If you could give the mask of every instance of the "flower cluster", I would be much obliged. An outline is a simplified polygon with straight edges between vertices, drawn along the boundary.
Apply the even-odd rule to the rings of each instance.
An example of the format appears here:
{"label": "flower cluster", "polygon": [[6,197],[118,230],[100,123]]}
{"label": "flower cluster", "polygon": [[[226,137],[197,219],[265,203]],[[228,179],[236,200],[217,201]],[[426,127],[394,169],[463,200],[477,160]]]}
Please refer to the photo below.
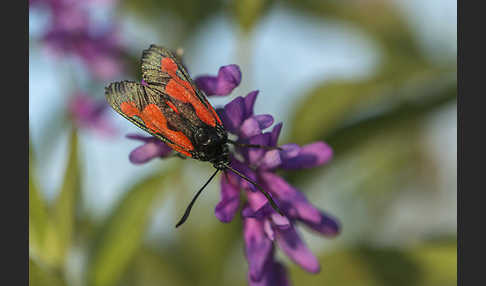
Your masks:
{"label": "flower cluster", "polygon": [[[320,268],[319,262],[300,237],[296,229],[296,224],[300,223],[325,236],[332,237],[339,233],[340,227],[336,219],[312,205],[301,192],[275,173],[277,169],[292,170],[315,167],[327,163],[332,157],[332,150],[325,142],[317,142],[302,146],[295,144],[286,144],[273,149],[241,147],[251,144],[276,147],[282,124],[276,124],[270,131],[264,132],[275,122],[271,114],[255,115],[253,109],[259,91],[254,91],[243,97],[238,97],[217,111],[226,130],[235,136],[239,146],[231,156],[231,166],[265,188],[277,202],[284,215],[283,217],[273,209],[265,196],[250,183],[229,171],[225,171],[221,177],[221,199],[215,208],[215,215],[221,221],[226,223],[232,220],[240,207],[240,192],[245,191],[247,201],[243,204],[241,214],[244,226],[245,254],[249,264],[248,279],[250,285],[289,285],[285,267],[274,258],[276,245],[293,261],[307,271],[313,273],[319,272]],[[203,76],[195,80],[197,86],[208,95],[228,95],[241,82],[241,73],[238,66],[231,65],[220,68],[217,76]],[[129,134],[129,138],[142,140],[146,143],[131,152],[130,159],[133,163],[144,163],[153,158],[167,156],[170,152],[170,148],[158,140]]]}
{"label": "flower cluster", "polygon": [[99,4],[99,2],[106,2],[103,4],[111,4],[112,1],[102,0],[79,1],[71,0],[31,0],[29,3],[31,7],[41,7],[48,11],[50,15],[50,21],[47,29],[41,39],[48,51],[58,56],[69,55],[74,55],[81,59],[92,75],[96,78],[101,80],[110,79],[119,74],[123,69],[122,64],[119,59],[121,52],[121,45],[117,33],[117,27],[112,23],[106,25],[93,21],[89,4]]}

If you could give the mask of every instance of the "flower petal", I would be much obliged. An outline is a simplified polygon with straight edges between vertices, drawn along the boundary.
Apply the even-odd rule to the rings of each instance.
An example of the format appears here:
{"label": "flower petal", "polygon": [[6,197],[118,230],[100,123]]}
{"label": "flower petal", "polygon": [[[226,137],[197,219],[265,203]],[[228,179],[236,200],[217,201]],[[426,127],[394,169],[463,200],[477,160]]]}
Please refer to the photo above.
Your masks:
{"label": "flower petal", "polygon": [[253,110],[256,99],[259,92],[260,91],[256,90],[249,93],[244,97],[245,113],[246,117],[253,115]]}
{"label": "flower petal", "polygon": [[259,170],[269,170],[277,168],[281,163],[280,151],[278,150],[269,150],[271,151],[267,151],[263,157],[264,158],[260,161]]}
{"label": "flower petal", "polygon": [[273,212],[270,216],[271,219],[273,224],[278,228],[283,229],[290,227],[291,224],[287,217],[280,215],[279,213]]}
{"label": "flower petal", "polygon": [[231,93],[233,89],[239,85],[241,81],[241,73],[240,69],[238,65],[232,64],[220,68],[217,76],[201,76],[196,78],[195,82],[199,89],[203,90],[208,96],[215,95],[221,96],[225,96]]}
{"label": "flower petal", "polygon": [[336,236],[340,231],[340,225],[336,218],[333,217],[323,212],[320,212],[320,217],[321,215],[320,221],[316,223],[312,221],[303,219],[301,221],[306,225],[315,231],[319,232],[323,235],[331,237]]}
{"label": "flower petal", "polygon": [[221,117],[224,126],[228,131],[232,133],[237,134],[239,130],[241,124],[244,119],[245,112],[244,101],[242,97],[238,97],[225,105],[224,110],[224,116]]}
{"label": "flower petal", "polygon": [[129,158],[130,162],[134,164],[142,164],[147,162],[153,159],[154,158],[163,156],[165,144],[161,144],[150,142],[138,147],[131,152],[130,151]]}
{"label": "flower petal", "polygon": [[254,117],[258,123],[261,130],[263,130],[267,128],[272,125],[274,121],[273,116],[272,116],[268,114],[264,114],[260,115],[255,115]]}
{"label": "flower petal", "polygon": [[249,276],[249,286],[289,286],[290,284],[287,277],[287,273],[285,267],[280,263],[273,260],[273,258],[267,262],[265,266],[265,272],[261,280],[257,281],[252,280]]}
{"label": "flower petal", "polygon": [[243,121],[239,130],[238,135],[242,138],[247,138],[261,134],[261,130],[260,126],[258,122],[254,117],[250,117]]}
{"label": "flower petal", "polygon": [[162,141],[154,137],[148,137],[134,134],[130,134],[126,136],[131,139],[140,140],[146,142],[132,151],[131,151],[129,155],[129,160],[134,164],[142,164],[147,162],[157,157],[165,157],[171,153],[172,149]]}
{"label": "flower petal", "polygon": [[[265,149],[261,148],[246,148],[246,150],[242,150],[242,152],[245,157],[250,165],[258,165],[260,161],[263,157],[267,151]],[[261,145],[265,146],[269,146],[270,137],[270,133],[263,133],[265,134],[261,134],[251,137],[248,141],[249,144]]]}
{"label": "flower petal", "polygon": [[317,224],[321,221],[321,215],[318,209],[308,202],[304,195],[296,189],[287,183],[284,179],[277,175],[270,172],[263,172],[258,175],[263,181],[265,186],[270,192],[276,196],[281,207],[284,208],[286,215],[293,219],[297,219]]}
{"label": "flower petal", "polygon": [[240,137],[244,138],[248,138],[256,135],[261,134],[262,131],[273,124],[273,118],[271,115],[265,114],[264,115],[260,115],[252,116],[243,121],[240,128]]}
{"label": "flower petal", "polygon": [[243,231],[244,235],[245,247],[245,251],[246,257],[248,261],[249,267],[249,273],[250,279],[256,281],[260,281],[265,273],[264,270],[265,262],[273,255],[272,251],[273,247],[272,241],[267,238],[264,232],[263,225],[263,221],[260,221],[254,218],[245,218],[243,222],[244,227]]}
{"label": "flower petal", "polygon": [[300,238],[294,227],[292,226],[285,229],[275,229],[275,237],[278,245],[289,258],[304,269],[312,273],[316,273],[320,271],[320,267],[319,263],[317,259],[307,247],[303,241]]}
{"label": "flower petal", "polygon": [[227,173],[223,173],[221,180],[221,198],[220,202],[216,205],[215,210],[215,215],[221,222],[226,223],[230,222],[232,220],[238,209],[240,200],[239,196],[240,190],[228,181],[228,177],[224,175]]}
{"label": "flower petal", "polygon": [[323,142],[315,142],[301,147],[299,152],[297,156],[292,157],[282,160],[282,168],[287,169],[294,169],[309,168],[321,165],[328,162],[332,158],[333,152],[330,146]]}
{"label": "flower petal", "polygon": [[[256,173],[247,165],[239,161],[234,158],[232,158],[231,163],[231,167],[236,170],[238,171],[253,181],[256,182],[257,178]],[[234,175],[230,178],[232,183],[233,182],[237,179],[240,188],[249,191],[253,191],[253,192],[257,191],[257,190],[254,185],[247,181],[241,178],[237,175],[235,174],[231,174]],[[231,172],[230,170],[227,172]]]}
{"label": "flower petal", "polygon": [[274,239],[274,231],[271,224],[270,220],[264,220],[264,231],[267,237],[268,238],[273,241]]}
{"label": "flower petal", "polygon": [[[249,204],[249,208],[254,212],[253,216],[255,216],[258,214],[254,214],[260,210],[263,210],[263,206],[264,208],[268,203],[268,201],[266,197],[260,192],[248,192],[247,195],[247,199]],[[267,213],[265,212],[266,213],[262,215],[264,215]]]}
{"label": "flower petal", "polygon": [[279,137],[283,123],[277,123],[273,128],[271,132],[270,145],[271,146],[277,146],[278,137]]}
{"label": "flower petal", "polygon": [[292,143],[291,143],[280,146],[281,150],[282,148],[281,155],[283,161],[287,161],[298,156],[300,152],[301,148],[299,145]]}

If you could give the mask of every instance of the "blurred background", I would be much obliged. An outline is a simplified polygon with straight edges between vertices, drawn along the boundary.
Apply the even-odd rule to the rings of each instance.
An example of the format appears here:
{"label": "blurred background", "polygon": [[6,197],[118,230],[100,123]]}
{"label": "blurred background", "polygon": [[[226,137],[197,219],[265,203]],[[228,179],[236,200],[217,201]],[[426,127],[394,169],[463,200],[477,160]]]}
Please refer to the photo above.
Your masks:
{"label": "blurred background", "polygon": [[456,97],[457,7],[454,0],[350,0],[346,1],[248,0],[180,0],[176,1],[136,0],[31,0],[29,10],[29,259],[31,285],[115,286],[122,285],[247,285],[247,265],[243,251],[242,224],[238,216],[229,224],[220,223],[214,215],[214,208],[219,199],[219,181],[213,181],[197,203],[188,222],[176,230],[174,225],[194,193],[210,175],[212,167],[202,162],[175,159],[155,160],[139,166],[129,163],[128,154],[142,143],[127,139],[125,134],[143,132],[107,107],[104,98],[104,86],[115,80],[140,80],[139,58],[151,43],[184,50],[184,62],[193,78],[205,74],[216,74],[220,66],[234,63],[242,67],[242,84],[228,97],[210,99],[214,106],[220,106],[255,89],[261,90],[255,105],[256,114],[269,113],[284,126],[279,143],[307,144],[320,139],[329,143],[335,151],[335,158],[327,166],[281,174],[317,206],[338,218],[342,226],[342,233],[333,239],[326,239],[303,228],[299,229],[309,247],[320,258],[322,269],[317,275],[306,273],[278,251],[276,256],[287,265],[292,285],[456,285],[457,138]]}

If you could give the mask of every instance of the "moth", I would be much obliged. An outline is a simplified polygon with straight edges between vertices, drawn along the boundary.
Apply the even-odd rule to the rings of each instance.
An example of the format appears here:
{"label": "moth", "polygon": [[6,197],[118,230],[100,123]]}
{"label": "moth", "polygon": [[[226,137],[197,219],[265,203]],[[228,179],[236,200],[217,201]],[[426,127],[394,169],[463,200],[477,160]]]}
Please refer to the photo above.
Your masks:
{"label": "moth", "polygon": [[230,166],[230,144],[251,148],[264,148],[268,149],[277,148],[257,145],[243,144],[230,140],[221,120],[215,110],[209,102],[203,91],[199,90],[178,58],[168,49],[156,45],[152,45],[147,49],[143,51],[141,60],[142,82],[126,81],[110,83],[105,89],[105,97],[112,108],[118,113],[143,130],[162,141],[182,156],[211,163],[216,170],[196,194],[186,209],[185,213],[176,225],[176,228],[186,221],[194,203],[202,191],[219,171],[229,170],[252,184],[264,194],[274,209],[282,214],[278,206],[269,194],[255,182]]}

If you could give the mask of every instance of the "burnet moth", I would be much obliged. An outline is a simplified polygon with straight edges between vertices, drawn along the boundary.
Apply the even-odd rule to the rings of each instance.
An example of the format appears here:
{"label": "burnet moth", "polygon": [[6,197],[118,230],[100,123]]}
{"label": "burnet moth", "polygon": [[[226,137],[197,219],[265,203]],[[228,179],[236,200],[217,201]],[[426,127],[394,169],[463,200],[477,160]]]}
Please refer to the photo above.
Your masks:
{"label": "burnet moth", "polygon": [[272,147],[242,144],[228,139],[228,133],[224,128],[221,120],[202,91],[198,89],[177,57],[169,50],[163,47],[152,45],[144,51],[141,58],[142,82],[124,81],[110,83],[105,89],[105,95],[108,102],[114,110],[137,126],[164,142],[180,155],[198,160],[211,162],[216,170],[196,194],[187,207],[184,214],[176,226],[177,227],[186,221],[194,203],[199,195],[219,171],[228,170],[249,182],[265,195],[274,209],[282,215],[282,212],[269,194],[258,184],[240,172],[231,167],[229,159],[230,150],[228,144],[251,148],[261,148],[270,149],[279,147]]}

